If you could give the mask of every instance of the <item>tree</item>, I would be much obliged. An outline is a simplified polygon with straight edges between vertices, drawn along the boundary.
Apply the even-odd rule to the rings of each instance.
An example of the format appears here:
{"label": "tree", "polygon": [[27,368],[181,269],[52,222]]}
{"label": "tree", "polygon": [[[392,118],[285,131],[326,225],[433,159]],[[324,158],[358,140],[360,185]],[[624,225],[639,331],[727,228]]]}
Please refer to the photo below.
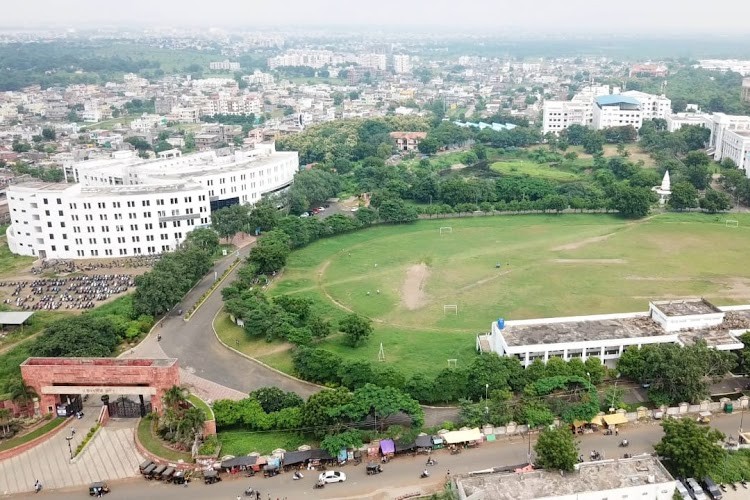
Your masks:
{"label": "tree", "polygon": [[721,211],[728,211],[731,207],[731,200],[726,194],[712,189],[707,189],[703,198],[700,199],[699,204],[701,209],[711,213],[715,213]]}
{"label": "tree", "polygon": [[279,411],[285,408],[303,407],[304,401],[296,393],[290,392],[285,392],[276,387],[263,387],[263,388],[250,392],[248,397],[253,398],[259,402],[263,410],[267,413],[271,413]]}
{"label": "tree", "polygon": [[12,150],[17,153],[22,153],[27,152],[31,150],[31,146],[28,142],[24,141],[22,141],[14,140],[12,144]]}
{"label": "tree", "polygon": [[557,428],[544,430],[540,435],[534,447],[536,454],[535,466],[536,465],[548,470],[557,470],[565,472],[569,472],[573,471],[578,460],[579,455],[579,451],[573,435],[568,428],[564,426]]}
{"label": "tree", "polygon": [[42,137],[47,141],[54,141],[56,138],[56,133],[54,129],[46,127],[45,126],[42,130]]}
{"label": "tree", "polygon": [[332,456],[337,456],[340,451],[354,448],[355,449],[360,448],[363,443],[361,432],[357,430],[348,430],[338,434],[327,435],[321,442],[321,448],[327,451]]}
{"label": "tree", "polygon": [[724,434],[710,426],[700,426],[691,417],[681,419],[666,419],[661,424],[665,434],[661,441],[654,446],[655,451],[661,456],[665,458],[665,464],[675,476],[702,478],[715,468],[723,459],[725,452],[718,444],[724,438]]}
{"label": "tree", "polygon": [[613,201],[614,208],[623,216],[629,218],[641,218],[649,214],[650,207],[653,202],[653,193],[646,188],[636,187],[624,185],[619,185],[616,189]]}
{"label": "tree", "polygon": [[250,225],[249,218],[249,207],[236,204],[231,206],[222,208],[211,213],[212,228],[223,238],[230,238],[240,232],[248,230]]}
{"label": "tree", "polygon": [[284,266],[291,251],[289,238],[283,231],[275,230],[267,233],[262,237],[251,251],[248,257],[248,261],[256,266],[257,272],[263,274],[269,274],[281,270]]}
{"label": "tree", "polygon": [[603,151],[604,139],[601,133],[597,131],[588,130],[584,138],[582,143],[584,152],[588,154],[594,154],[599,153]]}
{"label": "tree", "polygon": [[378,212],[368,207],[360,207],[358,211],[355,214],[355,218],[360,224],[364,226],[368,226],[374,224],[378,219]]}
{"label": "tree", "polygon": [[334,433],[339,429],[343,429],[345,420],[337,409],[348,405],[353,399],[352,393],[348,390],[343,388],[324,390],[310,396],[302,409],[302,418],[306,427],[310,428],[312,433],[319,438],[329,433]]}
{"label": "tree", "polygon": [[351,313],[339,322],[339,330],[345,334],[346,343],[353,347],[357,347],[366,342],[373,330],[373,328],[370,320],[355,313]]}
{"label": "tree", "polygon": [[186,244],[190,245],[194,245],[208,253],[209,255],[213,255],[219,247],[219,238],[217,233],[213,229],[205,227],[207,228],[198,228],[188,233],[186,240]]}
{"label": "tree", "polygon": [[416,208],[405,204],[403,200],[399,199],[387,199],[381,203],[378,209],[379,216],[382,221],[388,223],[402,223],[413,222],[418,219],[418,214]]}
{"label": "tree", "polygon": [[346,416],[351,422],[361,422],[369,416],[374,417],[376,426],[384,426],[388,424],[387,419],[398,413],[404,413],[410,417],[414,427],[420,427],[424,422],[424,413],[418,402],[398,389],[391,387],[379,387],[372,384],[367,384],[354,391],[352,399],[349,403],[331,411]]}
{"label": "tree", "polygon": [[419,141],[418,148],[419,152],[426,155],[433,155],[438,151],[439,145],[438,141],[434,137],[428,136]]}
{"label": "tree", "polygon": [[698,191],[690,182],[678,182],[673,187],[668,203],[669,207],[676,210],[682,210],[698,207]]}

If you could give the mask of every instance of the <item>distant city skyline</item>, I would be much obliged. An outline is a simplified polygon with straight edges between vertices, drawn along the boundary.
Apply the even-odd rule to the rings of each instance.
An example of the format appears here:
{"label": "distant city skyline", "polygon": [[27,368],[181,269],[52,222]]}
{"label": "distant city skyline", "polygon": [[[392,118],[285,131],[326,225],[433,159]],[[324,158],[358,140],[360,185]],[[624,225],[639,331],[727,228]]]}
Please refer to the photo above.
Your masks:
{"label": "distant city skyline", "polygon": [[612,34],[687,35],[710,32],[719,36],[750,34],[746,22],[750,15],[750,4],[733,0],[716,0],[710,3],[698,0],[671,2],[648,0],[632,0],[625,4],[591,2],[587,0],[538,0],[534,2],[513,2],[506,0],[467,0],[463,2],[444,0],[430,0],[359,2],[348,0],[284,0],[280,2],[255,2],[244,0],[226,0],[220,4],[182,0],[131,0],[119,6],[91,0],[64,2],[57,0],[26,0],[6,9],[0,24],[5,29],[27,29],[42,26],[73,27],[79,29],[94,29],[100,26],[147,26],[251,29],[266,27],[300,26],[309,27],[333,26],[340,27],[369,26],[378,27],[399,26],[424,29],[475,27],[485,32],[495,30],[542,33],[549,36],[577,34],[582,35]]}

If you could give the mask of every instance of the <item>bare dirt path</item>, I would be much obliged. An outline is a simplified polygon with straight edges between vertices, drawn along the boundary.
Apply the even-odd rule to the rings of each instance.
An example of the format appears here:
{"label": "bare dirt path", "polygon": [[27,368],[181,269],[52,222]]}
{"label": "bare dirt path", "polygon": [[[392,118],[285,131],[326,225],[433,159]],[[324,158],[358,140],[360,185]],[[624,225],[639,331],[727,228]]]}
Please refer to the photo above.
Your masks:
{"label": "bare dirt path", "polygon": [[402,288],[401,296],[403,305],[409,310],[416,310],[426,306],[429,302],[425,289],[425,285],[430,273],[429,267],[424,263],[419,263],[408,268]]}

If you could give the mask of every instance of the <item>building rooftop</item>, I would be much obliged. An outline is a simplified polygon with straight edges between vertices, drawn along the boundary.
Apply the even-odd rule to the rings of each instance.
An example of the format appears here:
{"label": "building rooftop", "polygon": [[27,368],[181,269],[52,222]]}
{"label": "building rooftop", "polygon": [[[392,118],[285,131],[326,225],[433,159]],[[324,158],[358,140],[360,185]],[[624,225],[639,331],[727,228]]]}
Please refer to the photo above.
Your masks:
{"label": "building rooftop", "polygon": [[722,311],[706,300],[702,298],[675,300],[663,301],[654,301],[650,303],[667,316],[671,317],[721,313]]}
{"label": "building rooftop", "polygon": [[540,498],[570,496],[588,492],[602,492],[623,488],[673,482],[675,480],[656,458],[649,455],[643,455],[629,459],[580,463],[576,472],[562,475],[558,472],[538,471],[526,473],[503,473],[457,479],[457,483],[463,498],[479,493],[482,498],[491,498],[495,500],[531,500]]}
{"label": "building rooftop", "polygon": [[622,104],[639,106],[641,103],[634,97],[617,94],[612,95],[607,95],[599,96],[595,98],[596,103],[600,106],[618,105]]}
{"label": "building rooftop", "polygon": [[172,366],[177,362],[177,358],[149,359],[101,358],[62,358],[40,357],[29,357],[20,366],[101,366],[124,367],[134,366],[143,367],[168,367]]}
{"label": "building rooftop", "polygon": [[661,326],[649,318],[646,313],[636,317],[629,317],[587,320],[583,319],[555,322],[546,322],[542,320],[538,323],[530,324],[514,325],[508,322],[502,332],[503,337],[509,346],[518,346],[592,341],[659,336],[668,335]]}

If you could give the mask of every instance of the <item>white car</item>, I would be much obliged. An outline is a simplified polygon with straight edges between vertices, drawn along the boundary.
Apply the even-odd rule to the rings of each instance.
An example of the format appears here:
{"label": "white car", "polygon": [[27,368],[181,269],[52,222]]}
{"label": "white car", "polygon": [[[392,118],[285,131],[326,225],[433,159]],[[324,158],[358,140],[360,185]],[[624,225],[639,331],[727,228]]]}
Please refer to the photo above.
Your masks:
{"label": "white car", "polygon": [[308,217],[311,215],[307,212],[303,212],[300,216],[302,218]]}
{"label": "white car", "polygon": [[354,207],[349,210],[352,212],[357,212],[359,209],[359,207]]}
{"label": "white car", "polygon": [[325,471],[320,474],[318,480],[327,483],[345,482],[346,478],[345,473],[337,471]]}

